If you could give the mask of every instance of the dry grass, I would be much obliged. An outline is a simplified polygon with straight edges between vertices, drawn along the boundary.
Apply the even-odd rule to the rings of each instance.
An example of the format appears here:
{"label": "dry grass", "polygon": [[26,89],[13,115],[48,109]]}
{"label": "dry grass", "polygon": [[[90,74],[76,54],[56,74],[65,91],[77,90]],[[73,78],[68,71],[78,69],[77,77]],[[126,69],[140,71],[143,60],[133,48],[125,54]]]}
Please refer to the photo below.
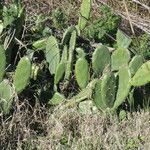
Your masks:
{"label": "dry grass", "polygon": [[[125,120],[119,121],[117,116],[111,116],[107,117],[99,113],[95,114],[81,114],[75,109],[69,109],[64,111],[60,110],[55,111],[55,113],[51,113],[40,107],[36,107],[29,110],[30,106],[23,104],[19,104],[17,110],[10,119],[2,120],[1,118],[0,133],[0,149],[5,150],[5,149],[10,150],[20,149],[29,150],[37,149],[40,150],[60,150],[65,149],[72,150],[95,150],[99,149],[104,150],[112,150],[110,149],[119,150],[134,150],[139,149],[146,150],[150,149],[150,116],[149,112],[143,112],[145,111],[129,114]],[[24,110],[20,111],[20,108]]]}

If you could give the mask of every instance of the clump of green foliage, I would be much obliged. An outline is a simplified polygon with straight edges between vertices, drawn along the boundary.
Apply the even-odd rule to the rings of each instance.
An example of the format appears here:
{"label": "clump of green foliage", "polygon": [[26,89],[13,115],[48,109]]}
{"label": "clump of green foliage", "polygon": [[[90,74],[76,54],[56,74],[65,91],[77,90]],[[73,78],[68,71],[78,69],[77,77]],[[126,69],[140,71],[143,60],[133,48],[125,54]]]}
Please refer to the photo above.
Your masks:
{"label": "clump of green foliage", "polygon": [[63,29],[67,27],[67,18],[65,12],[62,8],[58,7],[60,8],[58,8],[52,12],[52,19],[54,27],[58,29]]}
{"label": "clump of green foliage", "polygon": [[133,48],[135,52],[136,53],[144,56],[143,57],[143,58],[148,59],[150,59],[150,35],[149,35],[145,33],[145,34],[140,35],[139,37],[133,38],[133,40],[131,48]]}
{"label": "clump of green foliage", "polygon": [[110,42],[109,35],[108,37],[109,33],[112,37],[116,34],[118,26],[121,20],[122,19],[118,16],[113,14],[113,13],[109,7],[107,6],[101,6],[100,9],[100,13],[102,14],[100,18],[94,19],[91,18],[90,22],[89,20],[89,25],[85,28],[84,33],[84,34],[88,39],[98,41],[100,40],[102,43],[108,43],[107,41],[109,40]]}

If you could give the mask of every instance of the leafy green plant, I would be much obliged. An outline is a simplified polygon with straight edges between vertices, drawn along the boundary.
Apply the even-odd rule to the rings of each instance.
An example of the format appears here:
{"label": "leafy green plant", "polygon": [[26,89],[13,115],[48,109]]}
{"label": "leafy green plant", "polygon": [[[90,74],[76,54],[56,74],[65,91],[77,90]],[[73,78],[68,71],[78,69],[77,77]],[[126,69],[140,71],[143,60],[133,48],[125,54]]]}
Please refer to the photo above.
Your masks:
{"label": "leafy green plant", "polygon": [[118,16],[114,15],[110,8],[106,6],[102,6],[100,9],[100,13],[102,13],[102,17],[101,15],[100,20],[99,18],[91,20],[89,25],[85,28],[84,33],[85,36],[90,39],[93,40],[97,41],[100,40],[104,43],[109,43],[106,41],[110,41],[109,37],[108,39],[108,35],[109,33],[112,37],[113,36],[115,35],[117,31],[118,25],[120,22],[121,18]]}
{"label": "leafy green plant", "polygon": [[55,28],[59,29],[63,29],[66,28],[67,24],[67,18],[65,14],[65,10],[64,12],[63,9],[59,7],[57,9],[52,12],[52,20]]}

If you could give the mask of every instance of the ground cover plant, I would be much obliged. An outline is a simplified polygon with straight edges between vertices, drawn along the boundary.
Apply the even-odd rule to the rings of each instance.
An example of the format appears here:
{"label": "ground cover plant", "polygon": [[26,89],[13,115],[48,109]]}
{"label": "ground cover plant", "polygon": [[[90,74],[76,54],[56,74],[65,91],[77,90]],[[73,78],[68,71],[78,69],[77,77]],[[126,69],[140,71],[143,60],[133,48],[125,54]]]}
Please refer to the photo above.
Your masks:
{"label": "ground cover plant", "polygon": [[[14,1],[6,5],[1,2],[0,35],[0,111],[1,126],[0,143],[0,149],[91,149],[135,149],[149,146],[149,137],[143,136],[141,132],[145,132],[144,128],[131,138],[125,138],[114,129],[112,140],[108,139],[99,139],[98,134],[94,142],[89,142],[95,132],[95,124],[98,123],[97,128],[102,128],[99,135],[109,135],[108,128],[114,125],[119,128],[128,122],[132,126],[130,122],[136,111],[141,117],[146,116],[148,121],[145,125],[147,127],[147,133],[149,133],[149,125],[150,87],[150,60],[149,35],[145,34],[135,37],[127,35],[118,27],[122,19],[113,13],[108,6],[104,6],[100,7],[101,18],[93,18],[92,13],[92,0],[81,0],[78,18],[75,24],[69,22],[69,18],[66,11],[60,7],[54,10],[50,16],[46,16],[42,14],[37,15],[35,23],[28,31],[25,26],[29,18],[26,17],[26,10],[20,1]],[[94,133],[90,132],[87,138],[82,131],[82,126],[90,121],[87,119],[83,119],[89,117],[93,120],[91,127]],[[117,143],[111,144],[114,140],[113,137],[117,138]],[[42,143],[45,139],[45,147],[42,147]],[[48,143],[50,136],[53,139]],[[100,126],[99,119],[103,122]],[[58,147],[53,146],[58,143]],[[96,122],[92,119],[96,118]],[[57,134],[55,130],[59,130]]]}

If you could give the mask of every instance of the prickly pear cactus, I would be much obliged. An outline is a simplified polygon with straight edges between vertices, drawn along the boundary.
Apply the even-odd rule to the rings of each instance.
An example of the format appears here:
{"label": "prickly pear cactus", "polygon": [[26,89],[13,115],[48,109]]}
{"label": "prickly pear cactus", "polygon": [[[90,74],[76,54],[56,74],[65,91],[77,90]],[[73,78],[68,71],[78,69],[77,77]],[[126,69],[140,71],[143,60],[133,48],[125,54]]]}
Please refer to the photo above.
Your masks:
{"label": "prickly pear cactus", "polygon": [[89,99],[93,98],[92,97],[93,91],[95,89],[95,85],[97,81],[97,79],[93,79],[92,81],[88,83],[87,87],[81,90],[78,94],[74,96],[70,99],[69,99],[67,104],[66,102],[65,108],[70,107],[72,107],[84,100]]}
{"label": "prickly pear cactus", "polygon": [[65,63],[65,66],[67,64],[68,56],[68,48],[66,44],[63,49],[62,55],[61,58],[61,63]]}
{"label": "prickly pear cactus", "polygon": [[89,66],[87,61],[84,56],[85,56],[84,51],[81,49],[77,49],[78,52],[78,50],[82,51],[83,55],[79,56],[79,57],[75,65],[75,74],[77,82],[80,88],[82,89],[86,87],[88,83],[89,75]]}
{"label": "prickly pear cactus", "polygon": [[10,111],[12,107],[13,97],[14,92],[13,89],[10,84],[8,80],[3,80],[0,84],[0,112],[3,112],[5,116],[6,115],[9,114]]}
{"label": "prickly pear cactus", "polygon": [[78,25],[80,30],[83,30],[85,28],[86,24],[90,17],[91,7],[91,0],[82,0],[80,11],[80,15]]}
{"label": "prickly pear cactus", "polygon": [[3,47],[3,46],[0,45],[0,83],[2,81],[5,71],[6,64],[6,60],[5,51]]}
{"label": "prickly pear cactus", "polygon": [[127,65],[130,59],[130,54],[128,50],[123,48],[120,48],[116,50],[116,52],[115,50],[111,56],[111,65],[112,71],[118,71],[119,69],[120,68],[121,68]]}
{"label": "prickly pear cactus", "polygon": [[101,84],[102,81],[100,80],[99,79],[96,83],[95,88],[93,92],[93,100],[95,104],[98,109],[104,110],[108,107],[106,105],[103,101],[102,97]]}
{"label": "prickly pear cactus", "polygon": [[13,84],[14,84],[16,92],[18,93],[22,92],[29,83],[30,78],[31,74],[31,69],[32,67],[31,62],[29,58],[25,56],[26,57],[21,58],[21,59],[18,64],[15,72]]}
{"label": "prickly pear cactus", "polygon": [[33,45],[34,48],[40,50],[44,50],[46,47],[47,38],[43,38],[45,39],[41,39],[34,42]]}
{"label": "prickly pear cactus", "polygon": [[118,30],[117,33],[116,37],[117,43],[118,48],[128,48],[131,43],[132,39],[131,41],[131,38],[126,35],[120,30]]}
{"label": "prickly pear cactus", "polygon": [[143,59],[141,55],[135,55],[132,59],[129,64],[129,68],[131,73],[131,76],[133,76],[139,68],[140,68],[143,63]]}
{"label": "prickly pear cactus", "polygon": [[98,76],[103,72],[104,68],[110,64],[111,59],[109,50],[106,48],[108,47],[106,47],[102,45],[102,46],[96,48],[96,49],[93,54],[92,59],[92,67],[95,75]]}
{"label": "prickly pear cactus", "polygon": [[118,108],[125,100],[129,93],[131,85],[130,86],[131,75],[128,67],[123,67],[119,69],[119,84],[116,98],[113,108],[114,110]]}
{"label": "prickly pear cactus", "polygon": [[64,32],[62,41],[61,42],[62,45],[65,45],[69,43],[72,32],[76,29],[75,28],[74,26],[69,26],[71,27],[67,27],[69,28]]}
{"label": "prickly pear cactus", "polygon": [[150,61],[148,61],[144,63],[137,71],[131,80],[131,84],[134,86],[142,86],[146,84],[150,83]]}
{"label": "prickly pear cactus", "polygon": [[65,72],[65,63],[59,63],[59,65],[57,67],[54,79],[54,84],[58,84],[59,82],[62,78]]}
{"label": "prickly pear cactus", "polygon": [[50,100],[48,104],[51,105],[57,105],[63,102],[65,99],[64,95],[60,94],[61,93],[56,92],[53,96],[51,100]]}
{"label": "prickly pear cactus", "polygon": [[104,75],[101,82],[101,94],[103,102],[104,103],[105,103],[107,107],[112,108],[115,100],[116,92],[116,79],[113,73],[109,72],[108,72],[105,74]]}
{"label": "prickly pear cactus", "polygon": [[72,69],[73,61],[74,52],[76,43],[76,37],[77,35],[76,30],[74,30],[71,35],[70,41],[69,44],[69,54],[66,66],[66,70],[65,79],[68,80],[70,79]]}
{"label": "prickly pear cactus", "polygon": [[46,57],[46,61],[48,62],[49,66],[49,70],[51,74],[55,74],[57,67],[60,61],[60,52],[56,38],[54,36],[50,36],[47,41],[46,48],[46,55],[45,53]]}

